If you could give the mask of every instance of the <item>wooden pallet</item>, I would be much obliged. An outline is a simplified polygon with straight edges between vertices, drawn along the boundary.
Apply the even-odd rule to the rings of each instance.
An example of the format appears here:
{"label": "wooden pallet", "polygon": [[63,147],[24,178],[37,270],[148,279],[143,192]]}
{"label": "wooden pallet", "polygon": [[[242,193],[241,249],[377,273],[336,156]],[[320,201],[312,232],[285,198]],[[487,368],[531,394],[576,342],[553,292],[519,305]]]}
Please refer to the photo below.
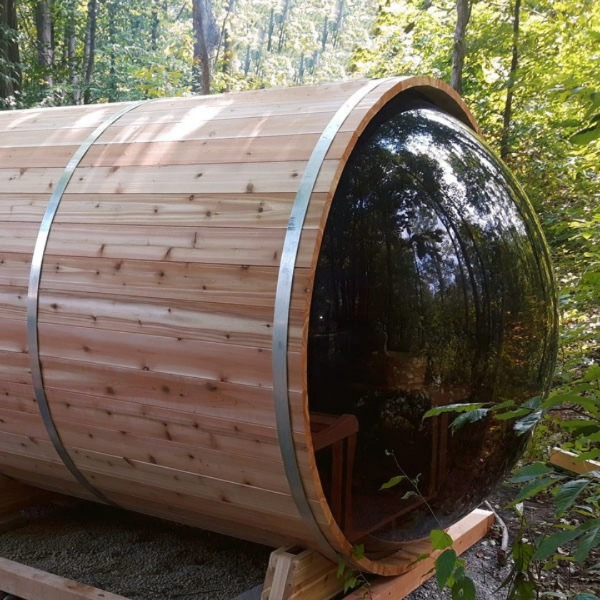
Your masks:
{"label": "wooden pallet", "polygon": [[[261,600],[329,600],[343,591],[343,583],[336,575],[338,566],[326,559],[316,552],[292,547],[278,549],[272,553],[263,588]],[[345,600],[361,600],[365,597],[374,600],[400,600],[416,589],[433,575],[432,568],[437,553],[433,553],[428,559],[421,561],[410,571],[397,577],[379,577],[366,586],[349,594]],[[459,555],[488,534],[494,522],[493,512],[477,509],[449,528],[448,532],[454,541],[453,547]],[[419,547],[417,554],[423,550]]]}

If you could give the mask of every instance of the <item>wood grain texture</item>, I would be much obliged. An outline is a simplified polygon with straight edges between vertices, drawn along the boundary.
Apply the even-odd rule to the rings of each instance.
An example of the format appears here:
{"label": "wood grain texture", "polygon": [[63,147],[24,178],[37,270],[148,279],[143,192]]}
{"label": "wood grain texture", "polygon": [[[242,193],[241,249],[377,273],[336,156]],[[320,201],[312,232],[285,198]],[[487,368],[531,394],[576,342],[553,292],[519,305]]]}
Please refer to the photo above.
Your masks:
{"label": "wood grain texture", "polygon": [[0,557],[0,585],[2,590],[16,597],[33,600],[128,600],[124,597],[71,580],[57,576],[47,572],[6,559]]}
{"label": "wood grain texture", "polygon": [[[296,508],[284,470],[275,417],[272,364],[273,313],[281,256],[292,207],[312,151],[337,110],[367,82],[358,80],[319,86],[149,101],[122,116],[97,139],[74,172],[57,212],[42,265],[38,333],[43,378],[50,409],[66,450],[85,476],[111,500],[131,509],[265,543],[295,542],[314,547],[316,543]],[[93,130],[124,106],[118,104],[0,112],[0,472],[31,484],[85,498],[90,495],[62,465],[43,425],[32,387],[26,330],[26,306],[32,253],[47,203],[72,155]],[[292,289],[288,350],[290,418],[301,479],[314,517],[334,549],[352,560],[352,547],[333,518],[322,489],[312,449],[306,380],[307,329],[315,266],[330,204],[344,167],[362,131],[388,101],[411,87],[471,125],[473,121],[458,97],[443,84],[423,78],[398,78],[383,82],[361,100],[340,127],[319,171],[302,231]],[[398,559],[353,562],[367,571],[394,575],[407,567]]]}

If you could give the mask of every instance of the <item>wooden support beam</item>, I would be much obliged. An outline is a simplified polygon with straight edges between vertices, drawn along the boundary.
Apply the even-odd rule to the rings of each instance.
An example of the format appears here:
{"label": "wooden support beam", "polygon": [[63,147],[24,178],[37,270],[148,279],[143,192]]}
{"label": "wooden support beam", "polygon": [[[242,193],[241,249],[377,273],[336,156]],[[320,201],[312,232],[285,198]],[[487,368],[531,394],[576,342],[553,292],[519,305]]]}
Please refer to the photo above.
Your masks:
{"label": "wooden support beam", "polygon": [[[328,600],[339,594],[343,589],[343,582],[336,577],[337,566],[316,552],[292,547],[278,549],[271,554],[264,585],[261,600]],[[437,553],[432,553],[431,557],[416,564],[414,568],[405,574],[393,578],[378,577],[368,585],[349,594],[345,600],[361,600],[365,597],[375,600],[400,600],[416,589],[433,574],[431,570]],[[490,511],[476,509],[447,530],[454,541],[453,547],[459,555],[486,535],[494,524],[494,514]],[[406,551],[411,546],[407,544]]]}
{"label": "wooden support beam", "polygon": [[18,563],[0,557],[0,590],[26,600],[128,600],[121,596],[70,580]]}
{"label": "wooden support beam", "polygon": [[551,452],[549,462],[553,465],[578,474],[584,474],[596,471],[600,472],[600,462],[591,460],[580,460],[577,454],[554,447]]}
{"label": "wooden support beam", "polygon": [[[364,586],[346,596],[344,600],[362,600],[365,596],[371,600],[401,600],[434,575],[433,567],[435,559],[439,552],[432,553],[431,557],[420,562],[411,570],[404,574],[397,577],[389,578],[379,577],[368,586]],[[476,509],[458,522],[450,527],[447,531],[454,541],[453,548],[459,556],[477,542],[487,535],[494,523],[494,516],[492,512],[480,509]]]}

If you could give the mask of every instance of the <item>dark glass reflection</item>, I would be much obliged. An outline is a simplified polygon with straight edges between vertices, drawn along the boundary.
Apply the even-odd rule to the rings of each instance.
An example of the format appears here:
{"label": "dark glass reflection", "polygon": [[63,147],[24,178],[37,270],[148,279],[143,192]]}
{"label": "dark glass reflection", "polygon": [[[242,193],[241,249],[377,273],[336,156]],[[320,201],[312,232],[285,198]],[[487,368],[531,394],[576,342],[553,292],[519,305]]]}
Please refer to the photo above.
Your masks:
{"label": "dark glass reflection", "polygon": [[[556,349],[556,323],[553,285],[546,249],[530,205],[503,166],[470,130],[453,118],[407,96],[396,101],[362,137],[345,170],[331,207],[316,272],[309,328],[308,374],[310,412],[331,415],[352,414],[358,422],[357,446],[348,489],[335,483],[339,467],[326,447],[316,453],[321,479],[336,517],[350,539],[364,541],[372,554],[392,548],[395,542],[427,536],[431,528],[445,527],[480,503],[518,458],[527,440],[514,434],[511,421],[486,420],[464,426],[454,434],[447,427],[456,414],[422,420],[429,407],[461,402],[522,402],[544,391],[551,375]],[[392,489],[380,490],[382,484],[401,473],[417,482],[418,494],[408,478]],[[412,108],[400,111],[399,105],[410,103]]]}

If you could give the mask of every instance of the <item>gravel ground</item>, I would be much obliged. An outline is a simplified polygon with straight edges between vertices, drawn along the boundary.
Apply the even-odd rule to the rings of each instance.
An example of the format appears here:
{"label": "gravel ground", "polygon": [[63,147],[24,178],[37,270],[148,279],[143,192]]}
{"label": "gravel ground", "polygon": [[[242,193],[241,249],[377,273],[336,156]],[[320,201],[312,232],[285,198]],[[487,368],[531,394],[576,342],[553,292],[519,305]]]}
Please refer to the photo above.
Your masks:
{"label": "gravel ground", "polygon": [[82,503],[72,508],[47,507],[26,512],[26,525],[0,535],[0,556],[137,600],[185,600],[230,600],[239,594],[263,582],[271,548],[196,529],[95,504]]}

